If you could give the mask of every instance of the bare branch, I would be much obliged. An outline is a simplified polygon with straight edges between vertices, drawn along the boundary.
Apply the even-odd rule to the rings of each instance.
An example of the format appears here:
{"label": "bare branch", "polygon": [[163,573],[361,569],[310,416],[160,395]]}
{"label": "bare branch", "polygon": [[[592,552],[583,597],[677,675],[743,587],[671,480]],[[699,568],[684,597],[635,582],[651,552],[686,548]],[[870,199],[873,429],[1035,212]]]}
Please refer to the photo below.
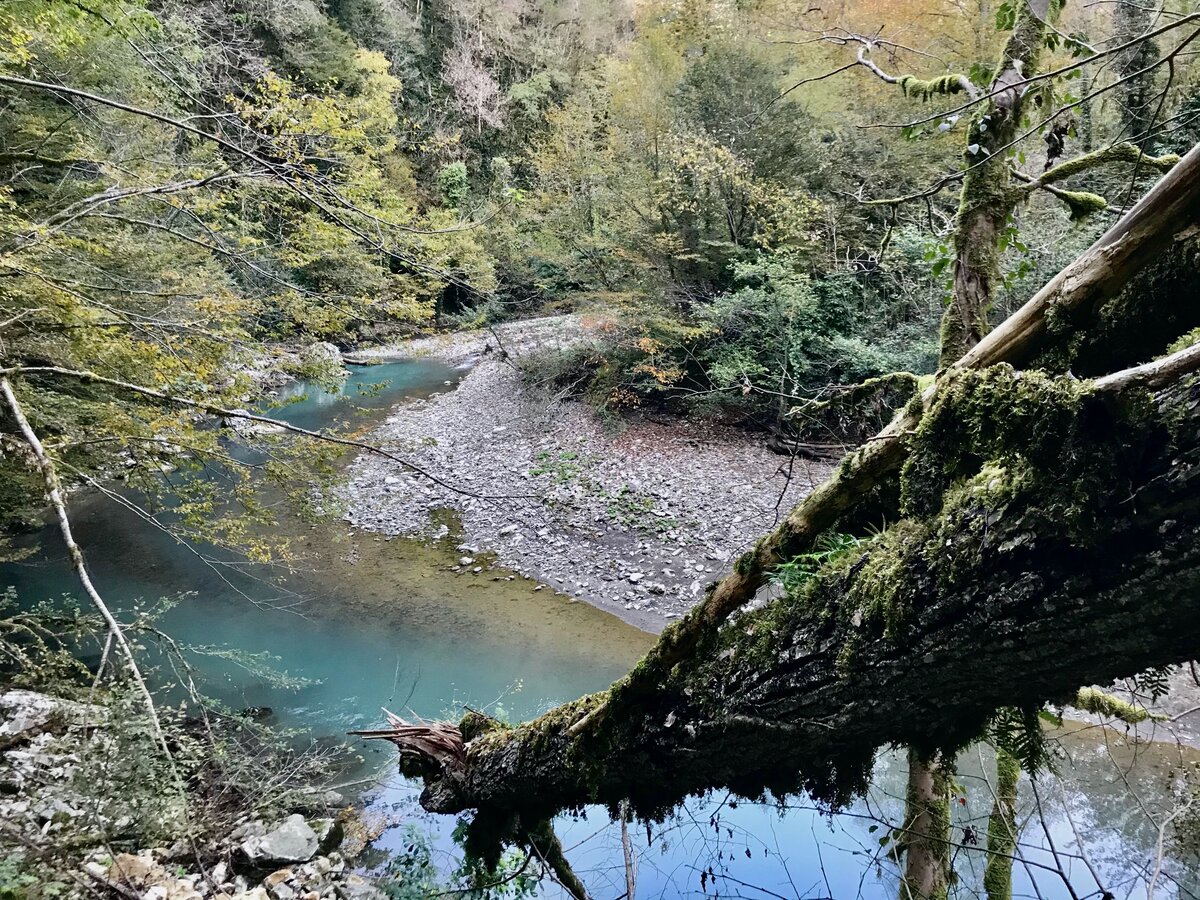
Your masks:
{"label": "bare branch", "polygon": [[524,494],[508,495],[486,495],[465,490],[447,482],[424,469],[378,446],[361,441],[341,437],[322,431],[315,431],[299,427],[283,420],[182,397],[129,382],[106,377],[90,371],[75,370],[54,366],[15,366],[0,370],[0,377],[20,374],[44,374],[72,378],[88,383],[102,384],[147,397],[161,402],[199,410],[218,416],[265,424],[321,441],[356,448],[388,459],[454,493],[476,499],[490,500],[536,499],[537,495]]}
{"label": "bare branch", "polygon": [[[859,126],[865,128],[909,128],[938,121],[964,112],[978,103],[992,98],[1006,90],[1023,87],[1039,82],[1055,78],[1090,64],[1101,58],[1117,54],[1192,21],[1200,21],[1200,13],[1194,13],[1183,17],[1122,44],[1050,71],[1012,82],[1000,89],[994,89],[982,94],[959,106],[924,118],[907,122],[883,123],[870,123]],[[1148,70],[1143,70],[1135,73],[1131,73],[1131,77],[1141,74]]]}
{"label": "bare branch", "polygon": [[32,453],[36,466],[44,481],[46,492],[77,576],[86,593],[106,624],[109,634],[125,657],[132,679],[143,697],[156,739],[171,767],[177,782],[180,777],[160,722],[152,695],[137,663],[133,650],[120,625],[92,582],[81,549],[75,541],[67,512],[62,490],[54,465],[28,420],[7,375],[0,376],[0,392]]}

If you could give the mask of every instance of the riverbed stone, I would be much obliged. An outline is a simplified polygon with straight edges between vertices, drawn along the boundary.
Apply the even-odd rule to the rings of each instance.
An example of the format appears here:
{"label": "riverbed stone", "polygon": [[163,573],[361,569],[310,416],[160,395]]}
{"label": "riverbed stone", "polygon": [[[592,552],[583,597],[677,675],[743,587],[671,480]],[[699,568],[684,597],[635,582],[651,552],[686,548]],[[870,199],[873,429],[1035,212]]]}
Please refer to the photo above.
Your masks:
{"label": "riverbed stone", "polygon": [[387,895],[375,885],[358,875],[348,874],[336,886],[335,890],[337,897],[341,900],[386,900]]}
{"label": "riverbed stone", "polygon": [[263,881],[263,885],[269,890],[283,883],[292,878],[294,873],[292,869],[288,868],[284,868],[271,873]]}
{"label": "riverbed stone", "polygon": [[260,836],[248,837],[241,845],[242,851],[249,860],[257,865],[270,865],[306,862],[319,852],[320,840],[318,835],[301,814],[292,814],[273,829]]}

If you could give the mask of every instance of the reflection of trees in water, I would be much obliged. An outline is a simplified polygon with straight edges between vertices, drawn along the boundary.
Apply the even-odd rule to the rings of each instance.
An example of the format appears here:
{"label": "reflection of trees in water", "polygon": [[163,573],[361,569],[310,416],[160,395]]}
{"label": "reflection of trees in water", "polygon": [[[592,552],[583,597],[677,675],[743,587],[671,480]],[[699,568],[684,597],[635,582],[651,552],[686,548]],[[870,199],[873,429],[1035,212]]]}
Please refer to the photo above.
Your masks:
{"label": "reflection of trees in water", "polygon": [[1045,816],[1056,839],[1063,830],[1077,846],[1076,831],[1082,838],[1088,860],[1108,881],[1103,887],[1121,897],[1129,890],[1144,891],[1158,868],[1157,885],[1161,895],[1195,896],[1200,889],[1200,862],[1193,848],[1176,839],[1181,825],[1185,827],[1199,787],[1196,775],[1200,755],[1194,749],[1167,741],[1170,735],[1163,729],[1154,742],[1128,740],[1122,731],[1096,727],[1077,728],[1061,742],[1069,758],[1061,765],[1061,786],[1049,775],[1040,779]]}
{"label": "reflection of trees in water", "polygon": [[[1144,894],[1153,879],[1156,897],[1196,897],[1200,891],[1200,864],[1194,843],[1196,812],[1187,806],[1200,784],[1200,751],[1168,742],[1165,730],[1152,742],[1128,740],[1122,730],[1068,723],[1057,735],[1061,752],[1056,772],[1039,774],[1036,786],[1022,776],[1017,819],[1020,831],[1013,854],[1013,896],[1083,899]],[[870,792],[846,810],[833,814],[801,797],[782,803],[746,803],[724,794],[691,801],[662,823],[633,822],[629,830],[638,879],[637,898],[701,895],[766,898],[895,898],[900,886],[894,850],[904,818],[906,766],[903,754],[888,752],[878,757]],[[991,748],[979,744],[960,755],[952,805],[955,882],[951,896],[983,897],[988,821],[995,798],[995,757]],[[627,888],[619,824],[591,819],[559,820],[558,829],[567,853],[595,897],[619,897]]]}

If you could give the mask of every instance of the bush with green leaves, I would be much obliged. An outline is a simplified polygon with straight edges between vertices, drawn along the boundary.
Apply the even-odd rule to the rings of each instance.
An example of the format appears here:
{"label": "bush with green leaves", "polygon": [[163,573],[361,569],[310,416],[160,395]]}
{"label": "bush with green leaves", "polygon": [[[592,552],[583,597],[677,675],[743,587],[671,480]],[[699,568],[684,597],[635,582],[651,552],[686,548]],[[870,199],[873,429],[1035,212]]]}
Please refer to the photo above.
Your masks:
{"label": "bush with green leaves", "polygon": [[469,195],[470,187],[466,165],[461,160],[445,165],[439,172],[437,178],[438,188],[443,200],[447,207],[457,209],[465,202]]}
{"label": "bush with green leaves", "polygon": [[734,288],[707,300],[684,304],[667,301],[626,303],[616,324],[593,343],[525,364],[530,378],[550,382],[605,409],[626,409],[645,405],[732,415],[772,428],[797,404],[824,394],[831,385],[852,385],[895,372],[928,373],[936,366],[936,336],[942,296],[928,271],[924,242],[908,231],[893,240],[893,257],[872,272],[811,275],[804,269],[803,258],[792,253],[759,253],[752,260],[734,265]]}

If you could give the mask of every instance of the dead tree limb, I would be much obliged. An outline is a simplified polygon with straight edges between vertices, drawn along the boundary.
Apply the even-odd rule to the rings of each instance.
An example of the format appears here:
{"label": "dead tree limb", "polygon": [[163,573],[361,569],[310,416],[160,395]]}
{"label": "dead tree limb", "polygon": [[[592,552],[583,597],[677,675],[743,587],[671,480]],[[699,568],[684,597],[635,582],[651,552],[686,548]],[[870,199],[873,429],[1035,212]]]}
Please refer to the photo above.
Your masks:
{"label": "dead tree limb", "polygon": [[[81,550],[74,538],[62,490],[54,464],[26,416],[7,375],[0,375],[0,394],[29,448],[35,465],[44,482],[46,495],[68,551],[75,573],[90,601],[105,622],[109,642],[115,642],[125,660],[130,676],[143,699],[154,736],[170,767],[176,782],[182,784],[172,754],[161,724],[153,697],[139,667],[136,657],[123,629],[94,585]],[[106,643],[105,656],[109,650]]]}
{"label": "dead tree limb", "polygon": [[[642,662],[570,727],[578,735],[615,706],[636,706],[645,690],[653,691],[674,666],[688,656],[734,612],[752,600],[776,565],[812,549],[816,539],[881,483],[894,477],[907,458],[909,438],[920,422],[921,410],[914,407],[903,410],[884,430],[844,459],[832,477],[792,509],[784,521],[738,560],[733,571],[708,590],[704,600],[681,621],[667,629]],[[1162,178],[1129,213],[1105,232],[1091,247],[951,368],[955,370],[982,368],[1000,363],[1022,364],[1050,345],[1056,330],[1085,326],[1103,302],[1121,292],[1131,277],[1175,241],[1192,231],[1200,220],[1200,149],[1198,145]],[[946,379],[944,375],[924,393],[922,407],[931,403]]]}

